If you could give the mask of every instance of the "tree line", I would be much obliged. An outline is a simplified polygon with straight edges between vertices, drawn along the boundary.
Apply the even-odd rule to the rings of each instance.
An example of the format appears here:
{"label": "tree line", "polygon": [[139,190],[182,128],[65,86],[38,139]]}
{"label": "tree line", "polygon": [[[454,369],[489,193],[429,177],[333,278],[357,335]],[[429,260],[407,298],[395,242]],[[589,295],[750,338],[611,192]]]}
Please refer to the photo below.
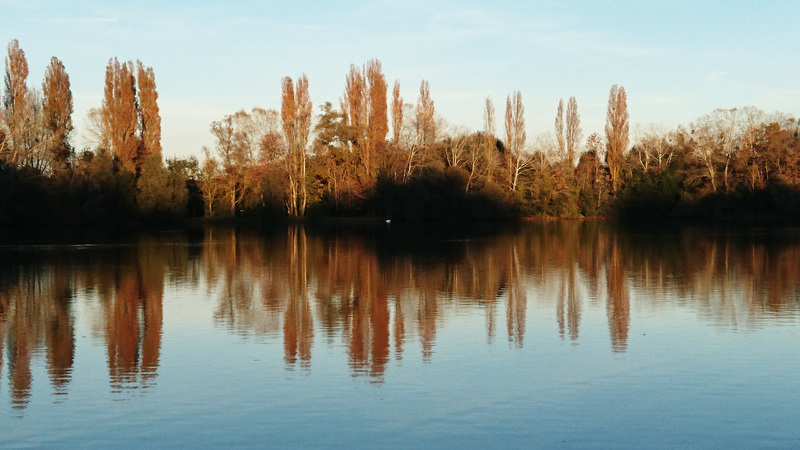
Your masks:
{"label": "tree line", "polygon": [[373,216],[403,219],[624,216],[704,216],[768,214],[797,216],[799,195],[800,126],[790,114],[768,114],[754,107],[716,110],[672,131],[656,125],[631,128],[625,88],[616,84],[610,88],[604,133],[590,133],[585,141],[576,97],[558,101],[553,130],[527,139],[522,95],[518,90],[507,95],[501,130],[497,131],[494,101],[487,96],[483,106],[483,129],[474,131],[450,125],[436,112],[429,82],[421,80],[415,103],[402,98],[399,80],[390,90],[379,59],[350,67],[338,105],[325,101],[314,110],[307,75],[282,78],[280,109],[257,108],[235,112],[209,124],[216,142],[213,148],[203,148],[203,157],[163,159],[160,140],[161,128],[154,71],[140,62],[109,60],[102,104],[88,112],[86,132],[91,146],[78,151],[72,147],[72,96],[66,68],[55,56],[46,71],[41,91],[27,87],[28,68],[24,53],[15,39],[8,45],[0,143],[0,223],[79,223],[143,219],[177,219],[194,216],[232,216],[291,217],[318,216]]}

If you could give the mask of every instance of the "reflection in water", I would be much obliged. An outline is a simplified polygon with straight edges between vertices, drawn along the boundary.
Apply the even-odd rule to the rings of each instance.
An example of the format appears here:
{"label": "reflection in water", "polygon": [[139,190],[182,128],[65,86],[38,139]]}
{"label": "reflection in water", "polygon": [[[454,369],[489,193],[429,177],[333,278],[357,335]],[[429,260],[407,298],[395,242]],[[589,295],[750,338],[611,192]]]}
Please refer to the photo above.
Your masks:
{"label": "reflection in water", "polygon": [[37,268],[11,267],[0,274],[0,352],[0,369],[3,369],[3,354],[7,355],[7,366],[11,402],[14,408],[21,409],[28,404],[33,381],[32,368],[33,358],[42,348],[46,349],[47,365],[50,381],[56,393],[63,395],[70,380],[74,356],[74,333],[70,302],[71,290],[69,278],[63,267]]}
{"label": "reflection in water", "polygon": [[133,394],[154,387],[161,357],[165,282],[180,288],[204,288],[215,303],[214,323],[240,335],[254,334],[282,340],[285,369],[310,371],[315,344],[340,347],[346,354],[351,375],[382,383],[393,360],[400,361],[414,350],[426,363],[434,359],[437,335],[443,324],[473,309],[485,317],[487,341],[493,343],[505,317],[507,341],[512,348],[524,348],[529,307],[550,310],[560,338],[578,346],[582,318],[588,309],[605,311],[611,351],[621,353],[628,350],[633,304],[638,312],[670,307],[690,308],[704,321],[738,330],[797,320],[800,285],[800,240],[795,230],[679,230],[672,232],[621,232],[605,222],[528,223],[510,232],[465,234],[455,230],[417,232],[401,227],[320,230],[296,226],[260,232],[223,228],[205,228],[196,245],[190,245],[183,234],[141,237],[129,244],[97,247],[0,248],[0,373],[7,375],[11,406],[23,410],[30,400],[36,358],[44,357],[51,387],[58,400],[69,391],[76,351],[76,310],[96,311],[94,335],[104,343],[112,394]]}
{"label": "reflection in water", "polygon": [[33,385],[33,366],[40,355],[45,355],[48,378],[57,400],[67,394],[73,374],[76,348],[75,336],[76,298],[90,300],[98,306],[87,310],[99,311],[97,335],[105,344],[111,391],[117,393],[131,393],[152,386],[158,369],[161,347],[163,286],[165,277],[187,278],[188,258],[184,247],[164,244],[171,239],[142,238],[133,245],[91,247],[47,246],[27,248],[6,247],[0,253],[0,373],[4,367],[4,354],[8,360],[6,368],[12,405],[19,410],[27,406]]}
{"label": "reflection in water", "polygon": [[160,349],[162,321],[163,268],[157,268],[155,274],[150,267],[150,276],[148,280],[147,273],[143,273],[146,268],[136,264],[119,268],[117,285],[113,296],[106,301],[105,316],[105,330],[109,369],[112,391],[119,392],[139,387],[146,388],[150,387],[154,380],[158,366]]}
{"label": "reflection in water", "polygon": [[625,352],[627,348],[628,334],[630,322],[630,300],[628,283],[626,277],[625,265],[616,235],[611,245],[607,269],[608,298],[606,303],[612,347],[615,352]]}

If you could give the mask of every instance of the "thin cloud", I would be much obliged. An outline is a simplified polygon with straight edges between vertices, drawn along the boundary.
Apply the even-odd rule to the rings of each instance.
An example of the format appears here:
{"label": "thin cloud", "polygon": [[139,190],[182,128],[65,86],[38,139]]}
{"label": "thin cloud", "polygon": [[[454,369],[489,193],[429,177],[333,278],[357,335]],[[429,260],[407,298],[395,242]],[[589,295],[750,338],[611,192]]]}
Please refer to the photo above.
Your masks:
{"label": "thin cloud", "polygon": [[104,23],[116,23],[120,20],[116,17],[87,17],[85,18],[53,18],[33,19],[34,22],[57,24],[72,24],[76,25]]}

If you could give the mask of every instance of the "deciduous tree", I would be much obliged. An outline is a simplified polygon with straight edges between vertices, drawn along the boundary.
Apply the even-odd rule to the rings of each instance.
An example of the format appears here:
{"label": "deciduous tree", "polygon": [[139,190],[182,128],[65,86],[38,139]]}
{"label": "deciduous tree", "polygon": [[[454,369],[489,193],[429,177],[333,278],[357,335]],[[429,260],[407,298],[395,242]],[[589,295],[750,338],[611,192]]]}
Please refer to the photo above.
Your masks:
{"label": "deciduous tree", "polygon": [[28,68],[27,60],[24,52],[19,46],[19,42],[15,39],[9,43],[7,56],[5,60],[5,81],[4,118],[8,131],[5,145],[7,154],[3,159],[13,166],[20,164],[27,155],[29,148],[29,134],[33,121],[34,104],[27,86]]}
{"label": "deciduous tree", "polygon": [[437,129],[434,116],[435,114],[434,103],[430,95],[430,88],[427,80],[422,80],[419,92],[420,92],[417,104],[416,113],[417,144],[420,146],[426,146],[430,145],[435,141]]}
{"label": "deciduous tree", "polygon": [[366,158],[364,165],[369,177],[375,177],[377,167],[382,164],[388,130],[387,97],[387,85],[380,61],[376,59],[368,61],[365,68],[369,94],[368,109],[367,144]]}
{"label": "deciduous tree", "polygon": [[141,150],[137,156],[140,161],[144,161],[151,155],[161,155],[162,151],[161,142],[161,121],[158,103],[158,94],[156,90],[155,76],[152,67],[145,67],[141,61],[137,61],[137,77],[140,119],[141,143]]}
{"label": "deciduous tree", "polygon": [[214,205],[220,195],[222,189],[222,185],[220,177],[219,162],[212,156],[208,148],[204,146],[203,151],[205,155],[200,171],[198,179],[198,183],[205,208],[205,216],[212,217],[214,210]]}
{"label": "deciduous tree", "polygon": [[252,115],[243,110],[227,116],[222,120],[213,122],[211,126],[211,132],[217,138],[216,151],[219,158],[219,179],[221,183],[221,194],[226,200],[230,215],[235,215],[238,207],[243,200],[258,182],[259,174],[255,166],[258,157],[257,153],[260,145],[260,137],[254,132],[253,119]]}
{"label": "deciduous tree", "polygon": [[348,125],[353,128],[353,137],[352,144],[357,152],[360,162],[363,181],[368,182],[375,177],[377,166],[381,164],[388,128],[387,93],[387,84],[383,74],[380,61],[376,59],[371,59],[360,69],[352,63],[346,79],[346,83],[344,95],[340,103],[342,111],[347,118]]}
{"label": "deciduous tree", "polygon": [[558,158],[568,164],[569,159],[566,150],[564,124],[564,106],[563,99],[560,99],[558,104],[557,113],[555,119],[555,133],[557,145]]}
{"label": "deciduous tree", "polygon": [[612,184],[612,189],[615,193],[619,186],[621,169],[623,162],[624,153],[627,149],[629,142],[629,115],[627,107],[627,101],[625,88],[614,84],[610,91],[609,97],[605,130],[607,141],[607,150],[606,161],[608,165]]}
{"label": "deciduous tree", "polygon": [[115,58],[109,60],[106,72],[104,98],[101,113],[103,121],[103,129],[111,148],[110,149],[121,169],[136,175],[139,149],[141,141],[138,135],[139,125],[139,114],[136,96],[136,86],[132,62],[122,64]]}
{"label": "deciduous tree", "polygon": [[566,112],[566,119],[565,138],[567,159],[569,164],[568,168],[570,172],[574,169],[579,151],[578,147],[582,137],[582,132],[580,124],[580,116],[578,112],[576,97],[572,96],[569,99]]}
{"label": "deciduous tree", "polygon": [[492,99],[487,96],[484,103],[483,124],[483,157],[486,167],[485,172],[488,177],[492,177],[498,164],[497,151],[497,142],[495,122],[495,108]]}
{"label": "deciduous tree", "polygon": [[311,125],[312,105],[308,90],[308,78],[304,73],[297,81],[295,86],[289,76],[282,79],[282,99],[281,116],[283,123],[284,138],[287,148],[287,172],[289,183],[288,189],[287,208],[288,214],[293,217],[304,216],[307,203],[306,172],[307,165],[306,154]]}
{"label": "deciduous tree", "polygon": [[400,82],[396,80],[393,87],[392,106],[392,121],[393,141],[397,146],[401,146],[400,141],[403,123],[403,100],[400,94]]}
{"label": "deciduous tree", "polygon": [[66,72],[63,64],[57,57],[52,57],[46,72],[42,87],[43,97],[43,113],[48,136],[48,149],[50,156],[52,170],[57,173],[66,170],[69,164],[69,159],[72,154],[72,148],[69,141],[70,134],[73,130],[72,118],[73,108],[73,100],[69,76]]}
{"label": "deciduous tree", "polygon": [[524,108],[520,91],[516,91],[507,97],[507,101],[505,119],[505,128],[506,140],[505,145],[506,161],[506,165],[509,175],[509,190],[516,191],[520,174],[530,165],[531,158],[525,151],[526,135],[524,115]]}

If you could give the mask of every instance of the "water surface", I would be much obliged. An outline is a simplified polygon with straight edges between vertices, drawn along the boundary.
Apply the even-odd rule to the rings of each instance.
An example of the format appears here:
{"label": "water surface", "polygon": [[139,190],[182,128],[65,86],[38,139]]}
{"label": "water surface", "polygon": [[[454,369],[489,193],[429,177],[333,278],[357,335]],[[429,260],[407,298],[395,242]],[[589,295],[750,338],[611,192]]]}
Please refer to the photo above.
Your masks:
{"label": "water surface", "polygon": [[569,221],[513,225],[487,224],[469,227],[396,225],[262,229],[208,228],[94,237],[4,239],[0,255],[0,447],[108,446],[359,447],[685,447],[797,447],[800,443],[800,231],[789,228],[719,228],[623,229],[607,223]]}

